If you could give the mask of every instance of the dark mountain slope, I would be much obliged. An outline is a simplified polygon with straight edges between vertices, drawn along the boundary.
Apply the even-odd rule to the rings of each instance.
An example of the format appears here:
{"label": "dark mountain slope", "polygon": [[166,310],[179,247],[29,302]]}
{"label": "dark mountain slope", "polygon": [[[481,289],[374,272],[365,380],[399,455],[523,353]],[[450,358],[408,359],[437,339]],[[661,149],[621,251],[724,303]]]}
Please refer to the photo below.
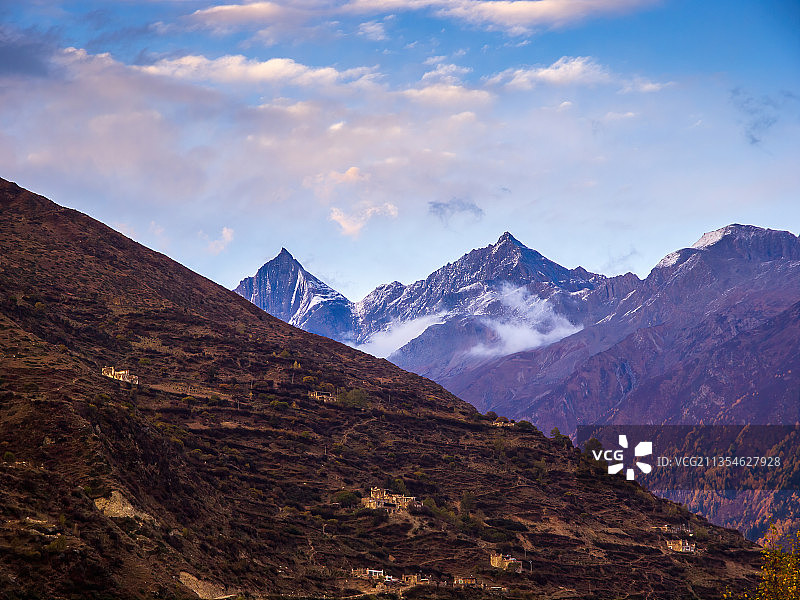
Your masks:
{"label": "dark mountain slope", "polygon": [[[530,427],[496,428],[438,385],[328,339],[300,331],[268,315],[245,300],[93,220],[5,182],[0,182],[0,451],[0,598],[151,598],[215,596],[241,592],[256,597],[342,595],[375,589],[369,581],[349,577],[353,567],[381,567],[394,576],[423,572],[451,581],[454,576],[471,576],[508,589],[512,597],[572,598],[636,596],[656,598],[719,597],[725,587],[752,587],[758,554],[737,532],[715,528],[676,505],[652,497],[634,483],[610,477],[562,438],[548,439]],[[372,486],[384,486],[425,499],[425,507],[395,516],[351,505]],[[688,523],[704,534],[698,555],[669,552],[655,525]],[[529,559],[519,575],[489,568],[489,554],[495,550]],[[100,375],[104,365],[131,369],[140,379],[136,386]],[[309,390],[339,391],[337,401],[324,404],[308,395]],[[454,597],[452,589],[424,590],[424,597]],[[460,597],[490,597],[490,591],[470,590]]]}
{"label": "dark mountain slope", "polygon": [[[687,357],[698,355],[784,311],[800,298],[800,240],[791,233],[738,225],[732,225],[705,235],[692,247],[669,254],[653,270],[647,279],[623,297],[606,317],[575,334],[544,347],[493,360],[452,381],[444,378],[438,381],[475,405],[515,416],[529,417],[544,428],[554,425],[571,432],[576,423],[590,423],[649,378],[659,376]],[[676,412],[683,398],[674,397],[667,400]]]}
{"label": "dark mountain slope", "polygon": [[[683,359],[663,375],[647,380],[602,418],[602,422],[661,423],[753,424],[793,424],[800,421],[800,301],[793,306],[755,328],[741,332],[722,344]],[[671,400],[677,397],[684,400],[678,407]]]}

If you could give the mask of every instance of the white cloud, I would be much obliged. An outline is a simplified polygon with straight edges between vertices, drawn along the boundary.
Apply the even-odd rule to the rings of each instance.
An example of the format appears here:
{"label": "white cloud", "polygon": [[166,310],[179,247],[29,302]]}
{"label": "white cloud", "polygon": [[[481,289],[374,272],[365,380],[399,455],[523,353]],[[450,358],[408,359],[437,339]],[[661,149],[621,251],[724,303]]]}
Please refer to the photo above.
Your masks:
{"label": "white cloud", "polygon": [[368,21],[370,22],[360,23],[358,30],[358,34],[367,38],[373,41],[382,41],[387,39],[385,25],[382,23],[374,21]]}
{"label": "white cloud", "polygon": [[352,186],[367,182],[370,178],[370,174],[362,172],[357,166],[352,166],[342,172],[338,172],[334,170],[312,176],[306,177],[303,182],[304,187],[313,189],[318,197],[324,200],[330,199],[335,189],[339,186]]}
{"label": "white cloud", "polygon": [[[296,40],[300,38],[317,37],[321,34],[331,35],[332,24],[326,20],[336,12],[330,2],[293,2],[285,0],[280,2],[259,1],[236,4],[224,4],[198,10],[183,19],[183,25],[188,24],[191,29],[204,28],[220,35],[241,31],[258,30],[246,43],[255,43],[269,46],[285,40]],[[172,25],[171,29],[179,29],[179,25]],[[161,25],[160,30],[166,29]]]}
{"label": "white cloud", "polygon": [[512,33],[525,34],[535,27],[559,27],[574,23],[596,15],[617,14],[634,10],[653,4],[653,0],[509,0],[475,1],[464,0],[448,3],[440,10],[441,14],[458,18],[474,24],[483,25],[492,28],[503,28]]}
{"label": "white cloud", "polygon": [[409,10],[416,10],[445,5],[452,0],[352,0],[342,6],[342,10],[347,12],[368,13],[376,13],[391,12]]}
{"label": "white cloud", "polygon": [[[58,75],[41,79],[30,86],[0,86],[0,117],[6,125],[5,130],[14,137],[14,152],[3,166],[18,173],[39,174],[67,189],[79,184],[87,195],[90,190],[115,190],[116,199],[133,198],[145,205],[154,197],[153,190],[176,201],[195,195],[206,180],[206,155],[187,152],[180,144],[182,125],[170,117],[172,107],[182,104],[207,112],[216,103],[216,96],[204,90],[191,90],[165,82],[159,82],[114,60],[108,53],[93,55],[82,49],[65,48],[52,57]],[[147,225],[139,222],[142,230]]]}
{"label": "white cloud", "polygon": [[[464,246],[464,239],[482,240],[484,228],[502,229],[515,222],[542,236],[536,247],[565,248],[554,236],[570,223],[569,235],[586,245],[600,237],[606,222],[636,223],[640,197],[673,204],[677,215],[693,214],[697,202],[675,201],[674,197],[723,197],[717,181],[731,179],[724,191],[736,198],[764,196],[754,182],[764,179],[734,148],[740,132],[734,128],[728,138],[715,93],[727,102],[727,89],[699,90],[686,83],[666,94],[620,96],[618,91],[628,77],[601,66],[611,80],[587,90],[574,73],[592,73],[593,58],[564,68],[570,58],[534,67],[550,74],[548,83],[539,78],[523,99],[506,88],[510,75],[493,87],[481,80],[463,84],[445,83],[441,79],[464,77],[466,67],[428,66],[429,77],[409,84],[395,77],[361,89],[359,94],[339,93],[344,71],[333,67],[331,76],[289,59],[283,64],[240,57],[232,73],[223,64],[201,57],[196,75],[162,77],[116,62],[111,56],[70,49],[58,55],[58,76],[0,85],[0,164],[8,177],[109,222],[126,222],[140,232],[142,241],[165,247],[147,227],[152,218],[168,228],[174,257],[201,269],[214,262],[195,235],[201,228],[218,238],[222,223],[235,230],[236,240],[224,253],[261,252],[256,243],[267,234],[299,245],[338,230],[371,254],[381,242],[398,279],[424,276],[418,269],[440,266],[425,259]],[[426,213],[430,202],[473,197],[485,212],[481,227],[464,218],[451,231]],[[780,199],[794,180],[777,164],[768,170]],[[355,296],[382,278],[376,265],[370,272],[359,262],[359,290],[346,290]],[[624,117],[625,135],[597,135],[592,125]],[[323,260],[348,262],[354,243],[344,238]],[[430,241],[431,250],[408,247],[397,260],[399,241],[418,235]],[[257,86],[221,84],[210,88],[199,75],[257,82]],[[579,265],[578,250],[566,249],[561,264]],[[203,271],[220,279],[240,275],[233,264],[227,273]],[[549,82],[563,79],[570,72],[576,86],[561,87]],[[300,80],[335,84],[276,86]],[[706,126],[687,130],[686,125],[702,117]],[[596,181],[590,191],[571,182]],[[162,63],[179,71],[190,67]],[[627,112],[650,117],[633,119]]]}
{"label": "white cloud", "polygon": [[233,241],[234,235],[234,230],[227,227],[222,227],[220,238],[215,240],[210,241],[207,247],[208,252],[214,255],[218,255]]}
{"label": "white cloud", "polygon": [[423,64],[428,65],[434,65],[439,63],[443,61],[448,57],[445,56],[430,56],[423,61]]}
{"label": "white cloud", "polygon": [[420,335],[429,327],[443,322],[443,315],[430,315],[404,322],[392,322],[382,330],[373,334],[364,344],[353,346],[360,350],[380,358],[385,358]]}
{"label": "white cloud", "polygon": [[490,84],[504,84],[507,88],[529,90],[537,84],[566,85],[595,85],[613,81],[608,69],[594,61],[591,57],[572,57],[564,56],[549,66],[529,68],[509,69],[498,74],[489,79]]}
{"label": "white cloud", "polygon": [[604,117],[604,121],[614,121],[625,120],[637,117],[638,115],[636,112],[628,111],[623,113],[619,112],[609,111]]}
{"label": "white cloud", "polygon": [[564,317],[556,313],[548,302],[530,294],[524,287],[516,287],[506,284],[501,289],[497,296],[506,313],[505,317],[495,317],[487,316],[482,318],[483,323],[493,331],[495,338],[491,343],[477,345],[470,350],[469,354],[482,357],[495,356],[502,356],[531,349],[552,343],[580,331],[582,327],[573,325]]}
{"label": "white cloud", "polygon": [[594,58],[586,56],[573,57],[563,56],[551,65],[544,67],[543,66],[507,69],[486,79],[489,85],[501,85],[509,89],[530,90],[539,85],[564,86],[588,86],[611,85],[618,86],[621,94],[634,92],[645,93],[657,92],[674,84],[672,82],[662,83],[655,82],[639,77],[628,78],[612,72],[607,66],[598,63]]}
{"label": "white cloud", "polygon": [[274,58],[264,61],[249,59],[241,55],[228,55],[215,59],[211,59],[197,55],[188,55],[175,59],[162,59],[151,65],[138,68],[145,73],[183,79],[224,83],[256,83],[289,84],[301,86],[328,86],[341,82],[357,80],[370,74],[373,69],[362,67],[339,71],[332,67],[323,67],[315,68],[304,65],[288,58]]}
{"label": "white cloud", "polygon": [[[301,3],[261,1],[219,5],[195,11],[186,18],[191,23],[223,33],[231,30],[252,28],[266,25],[271,41],[303,26],[311,20],[331,20],[343,15],[383,15],[405,11],[431,10],[440,17],[459,21],[488,29],[499,29],[514,34],[526,34],[538,27],[561,27],[596,16],[611,16],[641,9],[654,4],[656,0],[355,0],[343,3],[325,0]],[[375,20],[362,24],[367,27],[361,34],[383,40],[385,34],[382,24]]]}
{"label": "white cloud", "polygon": [[628,93],[632,92],[647,93],[657,92],[674,85],[674,82],[666,82],[662,83],[658,82],[654,82],[641,77],[635,77],[632,79],[624,82],[624,86],[621,90],[622,93]]}
{"label": "white cloud", "polygon": [[459,85],[444,83],[435,83],[430,85],[404,90],[401,94],[412,100],[423,104],[444,106],[449,107],[467,105],[478,105],[485,104],[491,101],[493,95],[484,89],[472,89]]}
{"label": "white cloud", "polygon": [[189,18],[192,21],[207,27],[222,30],[229,28],[251,27],[255,25],[280,21],[296,21],[308,14],[290,6],[272,2],[250,2],[252,3],[220,5],[198,10],[191,14]]}
{"label": "white cloud", "polygon": [[440,16],[453,18],[491,29],[503,29],[513,34],[525,34],[537,27],[560,27],[581,21],[593,16],[612,15],[634,11],[654,4],[655,0],[448,0],[352,0],[341,10],[369,14],[392,11],[433,9]]}
{"label": "white cloud", "polygon": [[455,85],[461,83],[461,76],[465,75],[471,72],[471,68],[459,66],[454,64],[445,64],[441,63],[436,65],[435,70],[426,72],[422,77],[422,81],[428,82],[434,81],[450,85]]}
{"label": "white cloud", "polygon": [[369,174],[363,174],[358,167],[352,166],[342,173],[339,173],[335,171],[331,171],[330,178],[338,184],[347,183],[353,183],[369,180]]}
{"label": "white cloud", "polygon": [[342,235],[356,237],[369,220],[377,216],[388,216],[394,218],[398,216],[399,212],[397,207],[393,204],[389,203],[376,206],[363,205],[359,207],[353,212],[348,214],[337,207],[331,208],[329,219],[341,226]]}
{"label": "white cloud", "polygon": [[[609,80],[609,74],[607,69],[589,57],[563,57],[550,66],[536,70],[531,74],[535,79],[543,82],[560,85],[579,83],[584,85],[589,84],[603,83]],[[515,74],[515,79],[519,76]]]}

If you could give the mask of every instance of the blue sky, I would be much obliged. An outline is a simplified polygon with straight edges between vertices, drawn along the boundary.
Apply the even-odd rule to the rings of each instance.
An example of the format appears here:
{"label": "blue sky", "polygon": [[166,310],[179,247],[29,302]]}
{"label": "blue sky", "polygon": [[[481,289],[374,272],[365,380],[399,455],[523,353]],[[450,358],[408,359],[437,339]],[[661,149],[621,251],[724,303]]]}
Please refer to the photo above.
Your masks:
{"label": "blue sky", "polygon": [[694,242],[703,232],[736,222],[800,232],[800,9],[797,2],[705,2],[638,0],[316,0],[257,2],[175,0],[78,2],[0,2],[0,176],[93,216],[230,288],[286,246],[308,269],[355,301],[382,282],[416,280],[473,248],[494,242],[504,230],[557,262],[611,275],[631,271],[644,277],[664,254]]}

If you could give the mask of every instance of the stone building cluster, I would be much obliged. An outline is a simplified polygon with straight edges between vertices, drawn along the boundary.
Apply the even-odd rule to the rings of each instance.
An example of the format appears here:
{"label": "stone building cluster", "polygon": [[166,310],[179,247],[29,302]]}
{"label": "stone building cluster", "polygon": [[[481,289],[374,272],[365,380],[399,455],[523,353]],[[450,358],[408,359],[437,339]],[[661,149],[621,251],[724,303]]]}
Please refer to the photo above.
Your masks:
{"label": "stone building cluster", "polygon": [[112,366],[106,366],[102,368],[101,375],[120,381],[138,385],[139,381],[138,376],[132,375],[129,370],[117,370]]}
{"label": "stone building cluster", "polygon": [[399,494],[394,494],[385,489],[373,487],[370,490],[370,496],[361,499],[361,503],[364,507],[372,509],[383,509],[391,514],[395,514],[403,511],[407,511],[410,507],[421,507],[421,503],[413,496],[406,496]]}
{"label": "stone building cluster", "polygon": [[505,555],[498,553],[492,553],[490,556],[490,565],[495,568],[501,569],[506,571],[518,573],[522,571],[522,562],[519,560],[509,555]]}

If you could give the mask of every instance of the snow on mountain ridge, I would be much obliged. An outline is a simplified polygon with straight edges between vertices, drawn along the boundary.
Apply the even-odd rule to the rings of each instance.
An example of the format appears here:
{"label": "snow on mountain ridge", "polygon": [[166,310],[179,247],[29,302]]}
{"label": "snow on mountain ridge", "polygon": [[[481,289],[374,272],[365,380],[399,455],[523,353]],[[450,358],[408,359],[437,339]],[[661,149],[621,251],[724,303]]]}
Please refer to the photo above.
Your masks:
{"label": "snow on mountain ridge", "polygon": [[750,225],[731,224],[713,231],[704,233],[698,241],[694,243],[691,247],[697,249],[702,249],[707,248],[715,244],[721,240],[726,236],[734,236],[740,238],[750,238],[756,235],[768,233],[775,230],[765,229]]}
{"label": "snow on mountain ridge", "polygon": [[413,352],[407,352],[400,366],[426,374],[429,365],[412,362],[423,354],[436,361],[435,352],[454,353],[474,348],[484,355],[522,350],[549,344],[575,332],[584,326],[631,320],[660,293],[663,286],[698,266],[713,274],[716,262],[732,252],[746,260],[765,260],[772,256],[800,258],[798,238],[790,233],[734,224],[703,235],[692,247],[669,253],[653,269],[646,284],[633,275],[610,278],[579,267],[566,269],[504,232],[494,244],[472,250],[422,279],[406,285],[396,281],[378,286],[359,302],[352,302],[306,271],[285,249],[252,278],[244,279],[236,291],[269,312],[297,326],[386,356],[395,344],[406,344],[416,339]]}
{"label": "snow on mountain ridge", "polygon": [[348,299],[304,269],[300,263],[283,247],[280,253],[273,259],[262,266],[253,277],[243,279],[235,291],[269,313],[291,324],[308,331],[340,339],[347,339],[347,331],[352,329],[354,318],[352,311],[352,304]]}
{"label": "snow on mountain ridge", "polygon": [[[473,250],[430,274],[427,278],[405,285],[397,281],[377,287],[359,302],[351,302],[305,270],[285,248],[258,271],[255,277],[243,280],[236,291],[264,309],[296,326],[366,348],[371,341],[379,340],[382,354],[395,341],[406,343],[409,334],[417,331],[419,325],[432,326],[448,320],[482,316],[500,322],[512,317],[521,319],[520,306],[511,307],[505,296],[519,294],[539,300],[547,299],[563,290],[568,295],[576,291],[592,289],[602,277],[581,269],[570,271],[524,245],[506,231],[493,245]],[[557,312],[557,304],[550,307]]]}

